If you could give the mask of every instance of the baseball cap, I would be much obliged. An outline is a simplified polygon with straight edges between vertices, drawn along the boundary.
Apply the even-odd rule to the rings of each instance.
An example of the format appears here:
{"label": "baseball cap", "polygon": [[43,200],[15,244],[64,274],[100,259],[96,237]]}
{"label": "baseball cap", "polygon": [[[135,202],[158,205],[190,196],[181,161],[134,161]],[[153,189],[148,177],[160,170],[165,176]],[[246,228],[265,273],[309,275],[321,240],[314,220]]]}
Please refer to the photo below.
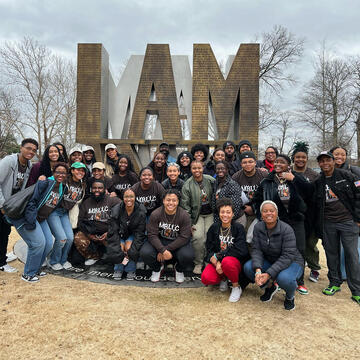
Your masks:
{"label": "baseball cap", "polygon": [[111,144],[107,144],[105,147],[105,151],[107,151],[109,149],[117,149],[117,147],[113,144],[109,143]]}
{"label": "baseball cap", "polygon": [[69,154],[70,155],[74,153],[74,152],[78,152],[82,153],[82,149],[78,146],[73,147],[70,151]]}
{"label": "baseball cap", "polygon": [[85,145],[82,150],[84,152],[88,151],[92,151],[95,152],[94,148],[92,146],[86,145]]}
{"label": "baseball cap", "polygon": [[320,158],[324,156],[329,157],[332,159],[334,159],[334,157],[332,153],[327,151],[323,151],[317,156],[317,160],[318,162]]}
{"label": "baseball cap", "polygon": [[71,168],[79,169],[82,168],[86,169],[85,163],[84,165],[82,162],[74,162],[71,166]]}
{"label": "baseball cap", "polygon": [[95,169],[105,170],[105,165],[101,162],[95,162],[92,167],[92,169],[94,169],[97,168]]}

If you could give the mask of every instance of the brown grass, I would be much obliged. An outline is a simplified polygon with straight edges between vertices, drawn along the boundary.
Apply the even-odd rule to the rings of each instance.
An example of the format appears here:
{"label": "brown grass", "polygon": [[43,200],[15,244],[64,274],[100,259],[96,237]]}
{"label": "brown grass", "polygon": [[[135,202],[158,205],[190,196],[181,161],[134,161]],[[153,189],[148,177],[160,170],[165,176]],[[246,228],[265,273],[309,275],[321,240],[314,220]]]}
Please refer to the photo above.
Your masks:
{"label": "brown grass", "polygon": [[[354,359],[359,357],[360,341],[360,325],[359,306],[350,300],[350,292],[345,284],[341,292],[333,297],[322,296],[321,290],[327,283],[324,268],[319,284],[307,282],[310,292],[308,296],[296,295],[296,311],[286,312],[283,308],[283,293],[277,294],[271,303],[263,304],[258,299],[261,291],[250,285],[238,303],[232,304],[227,301],[228,295],[208,288],[186,289],[157,289],[121,286],[113,286],[80,281],[49,275],[36,284],[28,284],[19,279],[24,265],[17,261],[12,263],[21,272],[14,274],[0,273],[0,359],[165,359]],[[18,239],[13,231],[9,247]],[[322,252],[322,264],[325,259]]]}

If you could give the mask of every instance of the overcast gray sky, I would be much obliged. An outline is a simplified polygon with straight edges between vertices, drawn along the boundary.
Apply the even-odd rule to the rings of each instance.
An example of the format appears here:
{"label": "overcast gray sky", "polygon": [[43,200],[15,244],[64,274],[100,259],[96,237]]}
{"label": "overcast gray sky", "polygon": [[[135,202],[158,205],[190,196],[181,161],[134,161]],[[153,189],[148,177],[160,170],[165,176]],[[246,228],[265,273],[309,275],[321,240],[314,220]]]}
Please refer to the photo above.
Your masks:
{"label": "overcast gray sky", "polygon": [[[285,26],[297,36],[306,38],[304,59],[294,69],[298,74],[301,81],[311,77],[311,66],[312,56],[322,40],[326,39],[328,45],[335,49],[341,54],[360,54],[359,18],[360,10],[360,1],[308,0],[293,1],[285,0],[220,0],[209,1],[135,0],[51,0],[0,0],[0,41],[21,39],[24,35],[33,37],[46,45],[54,51],[76,59],[76,47],[78,42],[90,42],[103,43],[109,53],[111,65],[115,73],[119,70],[120,64],[132,54],[144,54],[147,43],[169,43],[172,54],[192,55],[192,43],[210,43],[216,56],[220,59],[236,52],[240,43],[250,42],[259,33],[270,30],[276,24]],[[293,104],[300,86],[287,93],[284,104]]]}

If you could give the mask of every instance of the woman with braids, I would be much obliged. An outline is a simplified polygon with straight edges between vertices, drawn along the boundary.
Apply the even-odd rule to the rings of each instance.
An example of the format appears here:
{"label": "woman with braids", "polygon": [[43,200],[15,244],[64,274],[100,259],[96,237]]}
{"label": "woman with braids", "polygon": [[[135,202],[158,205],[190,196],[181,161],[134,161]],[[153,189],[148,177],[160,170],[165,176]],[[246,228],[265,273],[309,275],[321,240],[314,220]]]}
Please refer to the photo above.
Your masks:
{"label": "woman with braids", "polygon": [[347,151],[344,147],[338,146],[334,146],[334,147],[330,149],[330,151],[333,155],[335,160],[335,167],[338,168],[349,171],[355,175],[359,180],[360,178],[360,168],[357,166],[350,165],[347,159],[348,152]]}
{"label": "woman with braids", "polygon": [[200,161],[204,164],[207,159],[209,152],[208,148],[203,144],[199,143],[197,144],[195,144],[191,149],[191,153],[194,159]]}
{"label": "woman with braids", "polygon": [[192,176],[190,164],[194,159],[192,155],[189,151],[184,151],[179,154],[177,159],[177,163],[180,167],[180,173],[179,177],[183,180],[185,181]]}
{"label": "woman with braids", "polygon": [[[304,221],[307,208],[305,200],[311,197],[313,186],[301,175],[296,172],[292,172],[290,167],[291,161],[287,155],[283,154],[279,154],[274,163],[274,169],[260,184],[253,198],[253,207],[259,220],[261,217],[260,207],[264,200],[272,200],[277,206],[279,219],[290,225],[293,229],[295,233],[297,247],[304,259],[305,257],[306,240]],[[304,285],[303,275],[298,281],[298,286],[297,290],[303,295],[308,294],[308,290]]]}
{"label": "woman with braids", "polygon": [[[319,271],[321,268],[319,262],[319,251],[317,247],[318,238],[315,236],[313,220],[315,218],[314,209],[312,195],[312,190],[310,196],[304,199],[307,206],[307,210],[305,216],[305,228],[306,240],[305,259],[307,264],[311,271],[310,272],[309,280],[316,282],[319,280]],[[292,168],[293,172],[300,174],[311,184],[321,175],[307,166],[309,145],[305,142],[298,141],[294,145],[292,155],[293,166]]]}
{"label": "woman with braids", "polygon": [[44,180],[52,175],[53,168],[55,164],[59,161],[60,157],[60,150],[56,145],[52,144],[47,147],[43,153],[42,160],[32,166],[27,184],[27,188],[28,187],[36,183],[39,179]]}
{"label": "woman with braids", "polygon": [[215,167],[218,161],[225,161],[225,153],[223,149],[221,148],[216,148],[214,151],[212,156],[211,156],[209,161],[205,164],[204,169],[204,174],[206,174],[211,176],[216,177],[216,172]]}
{"label": "woman with braids", "polygon": [[161,184],[167,177],[167,165],[166,158],[165,154],[159,151],[156,151],[154,155],[153,159],[148,165],[148,167],[152,168],[154,176],[155,181],[157,181]]}
{"label": "woman with braids", "polygon": [[123,195],[125,190],[129,188],[133,185],[137,183],[139,180],[134,170],[131,160],[128,156],[124,154],[119,154],[118,161],[116,165],[117,173],[112,176],[112,185],[110,189],[110,193],[114,193],[121,199],[123,199]]}

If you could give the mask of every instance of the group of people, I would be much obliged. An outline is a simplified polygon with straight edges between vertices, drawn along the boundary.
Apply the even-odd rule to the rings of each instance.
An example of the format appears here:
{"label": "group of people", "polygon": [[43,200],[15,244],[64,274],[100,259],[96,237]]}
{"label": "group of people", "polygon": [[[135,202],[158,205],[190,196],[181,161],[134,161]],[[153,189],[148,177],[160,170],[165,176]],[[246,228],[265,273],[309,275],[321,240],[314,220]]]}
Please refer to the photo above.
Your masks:
{"label": "group of people", "polygon": [[[286,292],[284,307],[288,311],[295,308],[295,293],[308,294],[304,276],[305,263],[310,269],[309,281],[318,282],[320,274],[318,239],[322,239],[327,261],[329,285],[323,291],[324,295],[333,295],[340,290],[343,279],[340,269],[341,262],[340,251],[344,251],[347,282],[352,294],[352,299],[360,305],[360,269],[358,247],[360,216],[360,169],[347,163],[347,150],[339,146],[320,153],[317,158],[321,173],[308,168],[308,144],[301,142],[296,143],[290,156],[279,153],[275,146],[266,147],[264,160],[257,160],[249,140],[243,140],[237,145],[230,140],[215,149],[209,159],[209,148],[203,144],[195,144],[190,151],[182,151],[176,158],[171,157],[168,143],[162,143],[150,163],[137,174],[129,156],[120,153],[114,144],[106,144],[104,162],[96,161],[94,149],[90,146],[72,148],[68,154],[64,144],[56,143],[47,147],[40,161],[32,165],[31,161],[39,147],[34,139],[23,139],[19,154],[12,154],[0,160],[0,270],[7,272],[18,271],[7,263],[6,250],[12,224],[29,247],[22,280],[32,283],[45,276],[44,265],[51,267],[54,271],[68,270],[75,266],[92,265],[100,260],[114,264],[114,280],[134,280],[137,267],[140,263],[152,270],[151,282],[159,281],[164,267],[174,267],[176,283],[183,283],[187,272],[199,275],[205,285],[219,285],[220,291],[227,291],[231,282],[230,302],[237,302],[250,281],[265,290],[260,301],[270,301],[280,288]],[[6,202],[31,185],[33,192],[21,215],[15,218],[6,213]]]}

